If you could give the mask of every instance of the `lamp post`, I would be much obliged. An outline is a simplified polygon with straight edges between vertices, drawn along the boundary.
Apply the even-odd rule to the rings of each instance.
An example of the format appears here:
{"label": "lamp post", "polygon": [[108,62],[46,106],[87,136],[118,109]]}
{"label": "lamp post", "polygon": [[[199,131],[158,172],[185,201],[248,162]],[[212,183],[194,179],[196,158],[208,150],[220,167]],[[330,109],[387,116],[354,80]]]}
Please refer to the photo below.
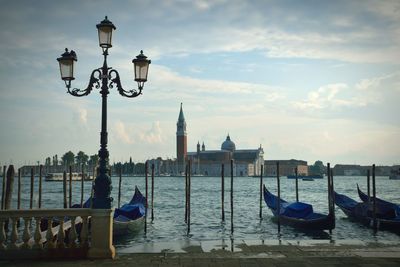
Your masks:
{"label": "lamp post", "polygon": [[138,89],[128,90],[123,89],[118,72],[107,65],[108,49],[112,47],[112,33],[116,28],[111,21],[108,20],[106,15],[105,19],[96,25],[98,31],[99,45],[102,49],[104,58],[103,66],[92,71],[88,85],[86,89],[71,88],[71,81],[74,80],[74,64],[77,60],[77,54],[72,50],[70,51],[66,48],[64,53],[56,60],[59,62],[61,78],[65,83],[68,93],[77,97],[89,95],[93,88],[99,89],[102,96],[102,112],[101,125],[99,159],[99,173],[94,182],[94,187],[93,208],[106,209],[111,208],[112,199],[110,195],[112,187],[111,183],[111,179],[109,175],[107,166],[109,155],[107,148],[108,137],[107,128],[107,97],[109,90],[115,87],[122,96],[133,98],[141,95],[144,85],[147,80],[148,69],[151,62],[142,52],[133,60],[135,79],[138,85]]}

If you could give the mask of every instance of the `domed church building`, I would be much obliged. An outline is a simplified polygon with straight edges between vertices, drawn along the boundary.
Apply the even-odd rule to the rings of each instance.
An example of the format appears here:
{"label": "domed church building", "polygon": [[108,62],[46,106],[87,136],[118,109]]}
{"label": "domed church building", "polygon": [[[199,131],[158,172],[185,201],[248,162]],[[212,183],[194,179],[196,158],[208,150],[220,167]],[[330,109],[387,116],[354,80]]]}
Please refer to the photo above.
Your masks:
{"label": "domed church building", "polygon": [[224,172],[226,176],[229,176],[231,172],[230,162],[233,158],[233,171],[235,176],[256,176],[260,175],[262,165],[264,161],[264,152],[262,147],[254,149],[236,149],[236,144],[231,139],[230,135],[228,134],[225,140],[222,142],[220,150],[206,150],[206,147],[203,141],[201,148],[200,146],[200,142],[197,143],[197,150],[194,152],[186,152],[187,142],[186,122],[183,113],[182,104],[177,125],[177,156],[178,164],[182,166],[178,169],[183,169],[182,161],[186,162],[190,159],[191,163],[191,172],[193,175],[208,176],[221,176],[221,165],[224,164]]}

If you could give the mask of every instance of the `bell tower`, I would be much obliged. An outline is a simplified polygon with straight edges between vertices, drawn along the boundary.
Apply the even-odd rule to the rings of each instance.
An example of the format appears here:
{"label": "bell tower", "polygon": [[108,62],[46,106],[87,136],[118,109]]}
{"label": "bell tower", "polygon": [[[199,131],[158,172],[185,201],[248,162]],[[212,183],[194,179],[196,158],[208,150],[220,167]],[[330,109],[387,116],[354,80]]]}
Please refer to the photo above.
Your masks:
{"label": "bell tower", "polygon": [[177,139],[177,154],[178,172],[184,172],[185,168],[185,164],[187,153],[187,141],[186,122],[184,116],[182,106],[182,102],[181,104],[180,111],[177,123],[177,130],[176,135]]}

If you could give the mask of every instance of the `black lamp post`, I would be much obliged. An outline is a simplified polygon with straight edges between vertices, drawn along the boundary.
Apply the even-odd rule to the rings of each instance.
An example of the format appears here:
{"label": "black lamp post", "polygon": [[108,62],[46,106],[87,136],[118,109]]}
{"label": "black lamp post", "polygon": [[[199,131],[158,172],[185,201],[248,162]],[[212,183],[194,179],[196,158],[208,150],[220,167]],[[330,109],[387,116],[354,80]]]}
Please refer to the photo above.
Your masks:
{"label": "black lamp post", "polygon": [[108,20],[106,15],[104,20],[96,26],[98,30],[99,41],[99,45],[102,49],[104,58],[103,66],[92,71],[89,83],[86,89],[71,88],[71,81],[74,80],[74,63],[77,59],[76,53],[72,50],[69,52],[67,48],[63,54],[57,59],[59,63],[61,76],[65,83],[69,94],[78,97],[86,96],[92,91],[93,87],[100,90],[102,97],[102,120],[100,137],[99,164],[99,173],[94,182],[94,189],[93,208],[107,209],[111,208],[112,199],[110,195],[112,187],[111,184],[111,179],[108,174],[107,161],[108,163],[109,153],[107,149],[108,136],[107,129],[107,97],[110,88],[116,87],[116,88],[122,96],[133,98],[139,96],[142,92],[144,84],[147,80],[148,69],[151,62],[142,52],[131,61],[134,65],[135,80],[138,84],[138,90],[124,90],[121,85],[119,73],[107,65],[108,49],[112,47],[111,41],[112,39],[112,31],[116,29],[112,22]]}

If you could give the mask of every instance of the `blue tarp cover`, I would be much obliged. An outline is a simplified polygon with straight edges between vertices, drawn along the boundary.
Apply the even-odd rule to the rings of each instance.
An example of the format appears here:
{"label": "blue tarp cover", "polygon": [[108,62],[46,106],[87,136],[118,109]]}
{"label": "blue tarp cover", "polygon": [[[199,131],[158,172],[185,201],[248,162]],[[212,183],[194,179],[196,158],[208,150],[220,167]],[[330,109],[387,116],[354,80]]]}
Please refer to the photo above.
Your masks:
{"label": "blue tarp cover", "polygon": [[119,217],[117,216],[122,215],[132,220],[134,220],[145,215],[145,209],[143,204],[125,204],[120,208],[115,209],[114,216],[114,218]]}
{"label": "blue tarp cover", "polygon": [[291,203],[285,207],[284,211],[280,214],[290,217],[299,218],[305,218],[311,214],[313,213],[313,209],[312,205],[306,203],[298,202],[293,202],[295,203]]}

